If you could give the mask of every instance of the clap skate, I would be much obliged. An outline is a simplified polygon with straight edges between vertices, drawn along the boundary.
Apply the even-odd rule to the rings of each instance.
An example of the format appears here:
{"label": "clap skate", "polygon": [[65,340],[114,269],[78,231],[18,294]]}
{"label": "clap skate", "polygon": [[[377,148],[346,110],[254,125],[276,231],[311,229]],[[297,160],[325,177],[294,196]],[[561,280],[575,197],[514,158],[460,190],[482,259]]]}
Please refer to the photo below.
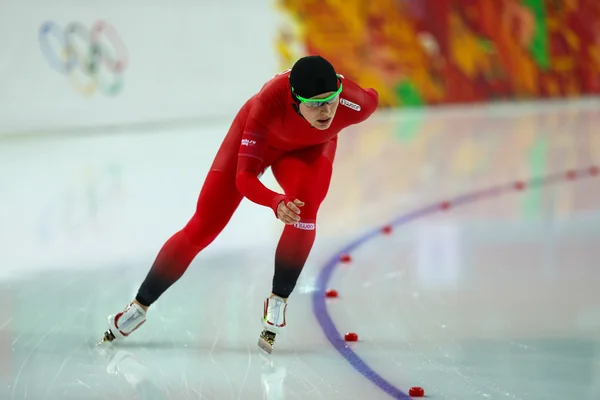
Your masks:
{"label": "clap skate", "polygon": [[100,344],[107,342],[111,342],[117,339],[121,339],[128,336],[142,325],[146,320],[146,312],[139,304],[132,302],[121,312],[114,316],[110,315],[108,318],[109,329],[105,332]]}
{"label": "clap skate", "polygon": [[287,305],[284,300],[277,296],[273,296],[266,299],[264,303],[264,309],[262,322],[264,328],[259,337],[258,344],[259,347],[269,354],[272,352],[275,341],[276,334],[281,332],[281,331],[286,325],[286,311]]}

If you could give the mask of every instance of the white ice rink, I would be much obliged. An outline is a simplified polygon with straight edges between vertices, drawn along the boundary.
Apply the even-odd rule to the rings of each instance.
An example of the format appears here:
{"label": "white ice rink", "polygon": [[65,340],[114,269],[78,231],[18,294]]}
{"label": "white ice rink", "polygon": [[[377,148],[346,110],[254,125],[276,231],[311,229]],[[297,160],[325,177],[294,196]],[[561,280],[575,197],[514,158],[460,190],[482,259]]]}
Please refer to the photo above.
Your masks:
{"label": "white ice rink", "polygon": [[[95,347],[106,327],[106,315],[119,311],[134,295],[162,243],[191,217],[205,173],[230,122],[165,128],[149,131],[95,132],[0,140],[0,399],[62,400],[121,399],[405,399],[411,386],[423,387],[429,399],[459,400],[600,400],[600,177],[591,166],[600,166],[600,104],[597,99],[567,102],[535,103],[379,113],[369,122],[342,132],[330,194],[321,210],[316,245],[288,306],[288,327],[269,358],[257,346],[263,298],[270,292],[274,251],[281,228],[270,212],[245,200],[229,226],[207,251],[198,256],[186,274],[149,310],[147,323],[126,341]],[[359,342],[345,343],[342,336],[349,331],[359,334]],[[339,299],[323,299],[325,288],[339,290]],[[337,263],[339,253],[349,251],[351,263]],[[388,222],[394,225],[390,235],[379,232]],[[269,173],[264,183],[276,187]],[[522,179],[523,191],[514,184]]]}

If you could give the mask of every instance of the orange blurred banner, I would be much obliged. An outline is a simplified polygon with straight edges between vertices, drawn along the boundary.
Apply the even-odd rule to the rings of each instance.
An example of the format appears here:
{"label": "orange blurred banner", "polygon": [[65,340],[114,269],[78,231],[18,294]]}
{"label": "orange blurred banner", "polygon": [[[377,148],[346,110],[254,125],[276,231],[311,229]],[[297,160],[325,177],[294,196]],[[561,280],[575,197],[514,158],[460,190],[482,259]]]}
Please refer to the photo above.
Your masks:
{"label": "orange blurred banner", "polygon": [[387,107],[427,105],[521,99],[556,98],[600,94],[600,0],[435,0],[278,0],[278,6],[286,21],[280,27],[277,48],[283,67],[288,69],[297,57],[308,54],[320,54],[332,61],[339,72],[366,86],[375,87],[380,92],[382,105]]}

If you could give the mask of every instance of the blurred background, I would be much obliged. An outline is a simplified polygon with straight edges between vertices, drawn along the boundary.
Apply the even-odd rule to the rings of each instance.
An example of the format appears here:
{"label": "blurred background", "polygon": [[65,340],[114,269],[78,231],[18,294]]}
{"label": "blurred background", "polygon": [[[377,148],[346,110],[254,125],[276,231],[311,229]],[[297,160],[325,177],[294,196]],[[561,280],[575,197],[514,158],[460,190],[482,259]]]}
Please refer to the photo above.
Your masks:
{"label": "blurred background", "polygon": [[[297,57],[318,53],[331,60],[342,74],[380,92],[381,109],[378,115],[388,121],[377,126],[392,133],[416,165],[431,162],[428,151],[417,153],[409,146],[424,147],[416,142],[439,129],[439,121],[427,117],[429,110],[475,110],[499,104],[500,109],[524,102],[538,101],[572,112],[558,122],[546,118],[510,120],[506,129],[524,129],[517,142],[505,145],[544,156],[545,138],[536,136],[540,130],[579,120],[581,109],[595,109],[600,87],[600,4],[594,0],[332,0],[222,1],[216,5],[201,1],[149,1],[142,4],[112,0],[98,2],[82,1],[0,0],[0,250],[6,266],[1,272],[89,261],[89,254],[97,254],[99,262],[111,257],[136,259],[156,249],[168,233],[188,219],[206,170],[237,109],[273,75],[292,66]],[[459,168],[485,169],[485,156],[478,163],[477,152],[469,135],[477,130],[471,121],[456,121],[454,152],[430,157],[452,157]],[[600,146],[597,134],[579,143],[593,154]],[[359,148],[386,146],[372,133]],[[408,184],[390,187],[390,191],[408,193]],[[275,184],[269,175],[264,182]]]}
{"label": "blurred background", "polygon": [[[288,353],[287,367],[295,398],[344,398],[360,392],[363,398],[380,398],[340,365],[344,361],[320,334],[309,305],[317,274],[335,249],[413,209],[475,190],[600,165],[600,1],[594,0],[149,0],[0,0],[0,398],[97,398],[141,398],[138,378],[105,386],[104,366],[89,350],[105,328],[105,317],[129,302],[163,243],[191,217],[207,170],[239,107],[275,74],[289,68],[302,55],[319,54],[330,60],[341,74],[380,93],[380,109],[368,122],[342,132],[330,193],[321,209],[317,242],[298,288],[298,308],[307,324],[289,335],[296,350],[308,342],[307,354]],[[438,398],[495,399],[597,398],[600,393],[600,298],[596,292],[600,208],[598,178],[552,189],[538,188],[501,201],[477,204],[447,220],[424,223],[400,234],[396,248],[381,245],[364,256],[362,273],[338,283],[355,302],[336,314],[339,324],[375,314],[366,331],[382,340],[369,353],[404,390],[423,377],[420,365],[437,377]],[[270,284],[273,252],[282,228],[270,211],[245,200],[221,236],[200,255],[191,277],[161,303],[163,308],[140,336],[142,342],[159,329],[173,329],[181,343],[197,340],[210,355],[187,360],[188,349],[170,353],[159,346],[136,353],[168,388],[162,398],[231,398],[249,388],[259,394],[260,379],[246,385],[246,375],[259,371],[244,358],[256,339],[255,315]],[[227,340],[240,348],[214,355],[220,333],[204,329],[206,305],[191,311],[181,305],[182,296],[203,306],[217,290],[254,298],[241,305],[230,299],[225,311],[230,320]],[[193,373],[214,369],[213,355],[232,374],[209,376],[212,397],[195,396],[190,389],[201,390],[204,380]],[[573,361],[560,371],[553,352],[562,344],[535,342],[559,333],[567,338],[557,359]],[[403,345],[410,339],[427,341],[421,352]],[[455,315],[454,331],[439,331],[437,321],[451,321]],[[416,308],[428,317],[403,324]],[[452,376],[457,361],[474,368]],[[269,172],[261,179],[274,190],[279,188]],[[544,276],[555,291],[533,286]],[[555,296],[560,285],[568,285],[572,296]],[[394,321],[379,302],[394,303]],[[537,387],[530,386],[523,370],[536,376]],[[515,348],[519,334],[534,338]],[[81,347],[57,344],[64,336]],[[576,376],[560,381],[570,367]],[[534,291],[537,301],[523,307]],[[324,357],[309,354],[313,345]],[[390,329],[396,337],[379,338]],[[269,399],[285,398],[272,390]],[[564,266],[581,272],[572,276]],[[523,284],[515,296],[515,282]]]}

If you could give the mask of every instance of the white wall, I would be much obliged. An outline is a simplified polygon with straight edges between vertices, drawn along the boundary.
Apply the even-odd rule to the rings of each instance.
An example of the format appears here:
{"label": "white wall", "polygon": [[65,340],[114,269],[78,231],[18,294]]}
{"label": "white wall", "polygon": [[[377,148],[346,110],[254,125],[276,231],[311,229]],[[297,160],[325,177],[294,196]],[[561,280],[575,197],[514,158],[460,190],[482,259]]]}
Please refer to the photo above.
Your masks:
{"label": "white wall", "polygon": [[[0,265],[0,277],[59,268],[86,268],[105,264],[150,263],[165,240],[184,225],[194,212],[196,199],[211,161],[238,108],[280,69],[276,53],[277,13],[271,0],[172,0],[102,0],[0,0]],[[210,247],[209,252],[271,243],[282,227],[266,209],[245,202],[221,237]],[[101,48],[97,70],[89,70],[94,42]],[[269,173],[262,179],[274,186]],[[264,224],[267,214],[274,222]],[[73,135],[54,135],[67,132]]]}
{"label": "white wall", "polygon": [[[197,197],[214,156],[229,125],[228,121],[211,125],[151,132],[133,132],[123,131],[108,135],[62,135],[0,142],[0,278],[57,269],[90,269],[106,266],[116,267],[149,266],[164,242],[185,224],[194,213]],[[223,233],[203,254],[243,249],[274,248],[283,226],[274,216],[272,210],[244,201]],[[261,178],[269,187],[278,190],[271,173]]]}
{"label": "white wall", "polygon": [[[230,115],[267,80],[279,71],[275,50],[276,13],[270,0],[222,0],[218,2],[205,0],[128,0],[79,1],[65,0],[0,0],[0,135],[9,134],[61,130],[68,128],[105,126]],[[89,57],[91,36],[106,50],[102,52],[106,57],[96,73],[83,73],[81,67]],[[98,82],[114,83],[119,73],[110,72],[117,59],[122,61],[123,88],[116,96],[104,95]],[[65,36],[73,37],[71,44],[78,54],[65,52]],[[77,26],[83,35],[65,35],[66,26]],[[95,31],[99,21],[106,21],[105,28]],[[66,64],[73,65],[71,72],[64,73]],[[45,56],[45,52],[56,60],[53,65]]]}

